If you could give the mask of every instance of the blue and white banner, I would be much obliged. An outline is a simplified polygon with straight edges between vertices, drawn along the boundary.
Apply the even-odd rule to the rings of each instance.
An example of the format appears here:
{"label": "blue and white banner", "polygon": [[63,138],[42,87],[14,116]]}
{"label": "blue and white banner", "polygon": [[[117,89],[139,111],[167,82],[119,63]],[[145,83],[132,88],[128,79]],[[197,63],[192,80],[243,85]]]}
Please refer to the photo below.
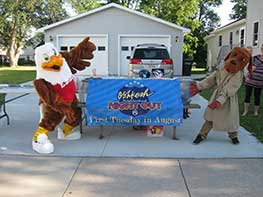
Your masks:
{"label": "blue and white banner", "polygon": [[163,80],[151,79],[96,79],[94,80],[89,80],[88,85],[86,104],[87,125],[93,126],[96,125],[121,125],[125,126],[132,125],[154,125],[173,126],[177,126],[182,123],[183,115],[183,107],[180,90],[180,81],[176,79]]}

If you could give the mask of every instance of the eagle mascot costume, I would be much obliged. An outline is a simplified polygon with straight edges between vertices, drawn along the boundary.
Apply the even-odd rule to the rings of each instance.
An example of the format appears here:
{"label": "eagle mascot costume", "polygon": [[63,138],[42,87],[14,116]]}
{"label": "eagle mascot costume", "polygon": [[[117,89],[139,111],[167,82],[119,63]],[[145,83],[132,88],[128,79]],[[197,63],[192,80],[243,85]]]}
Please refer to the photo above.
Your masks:
{"label": "eagle mascot costume", "polygon": [[[51,43],[47,43],[36,48],[35,50],[36,76],[36,80],[34,80],[34,86],[40,99],[41,115],[39,124],[37,129],[33,136],[32,145],[33,150],[41,154],[48,154],[54,152],[54,146],[48,138],[49,131],[53,131],[57,126],[58,134],[58,139],[63,140],[75,140],[81,138],[81,135],[78,127],[81,120],[81,110],[78,106],[78,100],[76,96],[76,86],[74,80],[74,74],[78,71],[83,70],[91,64],[88,60],[93,59],[93,51],[97,49],[94,44],[89,41],[89,37],[87,37],[75,47],[68,52],[61,52],[59,53],[55,46]],[[63,129],[58,126],[63,120]]]}
{"label": "eagle mascot costume", "polygon": [[228,132],[228,136],[233,144],[239,144],[237,133],[237,129],[239,128],[239,118],[238,97],[237,93],[242,84],[243,80],[243,70],[246,65],[250,73],[252,67],[251,60],[251,55],[247,49],[238,47],[235,47],[225,58],[225,63],[223,67],[217,70],[212,73],[207,77],[201,81],[197,83],[191,85],[190,90],[192,96],[196,94],[202,90],[214,88],[213,92],[208,105],[205,112],[204,117],[205,121],[199,133],[193,143],[198,144],[204,140],[207,136],[211,129]]}

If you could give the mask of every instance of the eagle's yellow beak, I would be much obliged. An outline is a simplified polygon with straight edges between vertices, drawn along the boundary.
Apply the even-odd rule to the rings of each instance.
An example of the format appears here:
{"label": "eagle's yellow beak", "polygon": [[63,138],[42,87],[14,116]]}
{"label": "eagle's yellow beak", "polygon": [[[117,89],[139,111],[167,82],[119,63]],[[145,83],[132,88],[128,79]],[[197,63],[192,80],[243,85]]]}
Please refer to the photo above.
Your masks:
{"label": "eagle's yellow beak", "polygon": [[46,70],[55,72],[59,72],[60,70],[63,65],[63,61],[62,56],[60,53],[58,56],[53,56],[55,55],[50,56],[50,60],[46,62],[43,62],[42,64],[42,68]]}

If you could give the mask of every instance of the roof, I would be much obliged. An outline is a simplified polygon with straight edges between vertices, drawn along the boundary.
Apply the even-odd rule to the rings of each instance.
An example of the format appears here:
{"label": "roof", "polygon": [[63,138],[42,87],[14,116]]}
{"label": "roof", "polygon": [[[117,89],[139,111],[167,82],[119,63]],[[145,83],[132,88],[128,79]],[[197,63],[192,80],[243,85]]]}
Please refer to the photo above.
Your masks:
{"label": "roof", "polygon": [[115,3],[111,3],[106,5],[83,13],[72,17],[52,24],[39,29],[38,31],[45,31],[52,28],[56,28],[55,27],[81,18],[110,8],[115,8],[132,13],[154,21],[168,26],[174,28],[181,30],[185,33],[189,33],[190,31],[190,29],[182,27],[170,22],[163,20],[159,18],[148,15],[141,12],[130,9]]}
{"label": "roof", "polygon": [[235,21],[234,21],[230,23],[218,28],[213,31],[207,36],[206,35],[205,39],[208,39],[215,36],[217,32],[218,33],[220,32],[236,26],[241,25],[246,23],[246,19],[240,19]]}

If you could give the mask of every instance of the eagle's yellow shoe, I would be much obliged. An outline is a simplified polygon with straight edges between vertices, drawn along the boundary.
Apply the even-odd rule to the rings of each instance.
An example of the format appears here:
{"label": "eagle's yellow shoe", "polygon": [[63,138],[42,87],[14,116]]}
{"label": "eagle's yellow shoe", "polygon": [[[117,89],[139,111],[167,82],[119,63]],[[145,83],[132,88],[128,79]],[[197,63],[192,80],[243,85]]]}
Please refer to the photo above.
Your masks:
{"label": "eagle's yellow shoe", "polygon": [[63,131],[59,126],[57,130],[58,130],[58,139],[61,140],[76,140],[81,138],[81,134],[79,128],[77,127],[74,128],[66,123],[64,123],[64,126]]}

